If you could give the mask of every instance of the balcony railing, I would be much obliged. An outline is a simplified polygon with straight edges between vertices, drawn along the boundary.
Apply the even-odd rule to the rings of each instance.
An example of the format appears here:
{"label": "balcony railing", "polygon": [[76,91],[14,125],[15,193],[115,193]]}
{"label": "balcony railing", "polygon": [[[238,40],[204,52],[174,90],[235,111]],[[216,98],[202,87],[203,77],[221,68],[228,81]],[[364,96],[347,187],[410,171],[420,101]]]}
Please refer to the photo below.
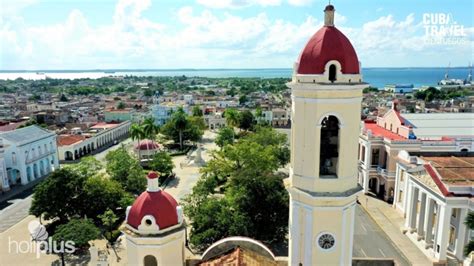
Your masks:
{"label": "balcony railing", "polygon": [[386,170],[388,169],[383,168],[379,166],[378,168],[377,166],[377,174],[378,174],[383,177],[389,179],[389,178],[391,179],[395,177],[395,172],[390,172]]}
{"label": "balcony railing", "polygon": [[25,162],[27,163],[27,164],[44,158],[55,153],[55,150],[49,150],[47,151],[42,153],[35,156],[30,156],[28,153],[28,157]]}

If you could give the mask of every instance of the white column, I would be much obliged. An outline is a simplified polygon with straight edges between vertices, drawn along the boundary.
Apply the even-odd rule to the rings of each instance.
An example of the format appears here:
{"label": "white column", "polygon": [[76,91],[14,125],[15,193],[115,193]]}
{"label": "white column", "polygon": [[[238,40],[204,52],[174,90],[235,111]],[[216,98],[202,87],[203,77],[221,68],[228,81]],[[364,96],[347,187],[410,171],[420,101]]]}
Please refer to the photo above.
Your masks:
{"label": "white column", "polygon": [[427,245],[431,244],[432,243],[433,225],[433,219],[435,203],[434,200],[428,197],[427,200],[425,215],[425,222],[424,226],[425,236],[425,241]]}
{"label": "white column", "polygon": [[363,190],[365,194],[369,193],[369,170],[365,169],[364,171],[364,168],[362,172],[363,176]]}
{"label": "white column", "polygon": [[466,218],[468,209],[464,208],[460,208],[459,211],[459,224],[457,230],[457,236],[455,246],[455,255],[458,259],[462,260],[463,258],[463,254],[464,246],[466,242],[466,231],[467,227],[464,223],[464,222]]}
{"label": "white column", "polygon": [[447,250],[449,233],[450,229],[450,225],[451,207],[443,204],[440,208],[439,217],[438,221],[436,245],[434,246],[435,250],[435,254],[437,258],[441,261],[446,261],[446,254]]}
{"label": "white column", "polygon": [[412,230],[416,229],[416,218],[417,212],[418,192],[418,188],[414,187],[416,186],[411,186],[411,195],[410,197],[411,201],[409,201],[409,210],[407,222],[407,227],[411,229]]}
{"label": "white column", "polygon": [[406,199],[405,218],[405,227],[408,228],[410,227],[411,212],[412,206],[412,201],[414,188],[413,185],[409,184],[408,186]]}
{"label": "white column", "polygon": [[421,239],[424,235],[424,224],[426,204],[426,193],[423,193],[422,191],[421,196],[420,206],[418,218],[417,230],[418,238]]}
{"label": "white column", "polygon": [[365,148],[365,160],[364,162],[366,166],[366,169],[370,170],[371,166],[371,146],[370,142],[367,142],[367,146]]}

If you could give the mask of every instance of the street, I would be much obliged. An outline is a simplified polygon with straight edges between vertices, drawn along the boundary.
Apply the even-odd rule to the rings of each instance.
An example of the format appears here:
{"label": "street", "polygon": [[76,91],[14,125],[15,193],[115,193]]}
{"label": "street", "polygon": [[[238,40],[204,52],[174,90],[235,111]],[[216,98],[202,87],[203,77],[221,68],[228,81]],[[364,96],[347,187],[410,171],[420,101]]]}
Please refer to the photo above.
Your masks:
{"label": "street", "polygon": [[382,230],[372,219],[364,209],[357,205],[356,208],[354,235],[353,257],[389,258],[395,259],[398,264],[396,265],[410,265],[407,260],[394,245]]}

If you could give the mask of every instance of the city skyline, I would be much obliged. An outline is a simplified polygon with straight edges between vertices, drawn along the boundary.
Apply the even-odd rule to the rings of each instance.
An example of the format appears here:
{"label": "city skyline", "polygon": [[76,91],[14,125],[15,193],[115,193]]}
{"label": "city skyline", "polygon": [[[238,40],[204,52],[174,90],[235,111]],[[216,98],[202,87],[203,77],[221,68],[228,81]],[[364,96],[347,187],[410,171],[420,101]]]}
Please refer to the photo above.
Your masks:
{"label": "city skyline", "polygon": [[[148,69],[229,68],[290,68],[299,54],[299,49],[322,24],[322,10],[328,1],[294,0],[272,0],[218,1],[208,0],[186,1],[134,1],[130,0],[102,1],[98,4],[92,1],[48,1],[34,0],[8,1],[2,0],[2,12],[0,22],[0,34],[2,41],[0,49],[0,70]],[[455,5],[448,5],[449,1],[420,1],[415,4],[407,1],[397,2],[383,1],[376,4],[365,1],[358,3],[341,0],[332,2],[336,7],[336,24],[352,41],[363,67],[430,67],[467,66],[472,60],[473,48],[472,2],[462,0]],[[433,43],[426,40],[433,32],[431,26],[438,30],[444,27],[454,31]],[[444,15],[450,16],[445,24],[439,19]]]}

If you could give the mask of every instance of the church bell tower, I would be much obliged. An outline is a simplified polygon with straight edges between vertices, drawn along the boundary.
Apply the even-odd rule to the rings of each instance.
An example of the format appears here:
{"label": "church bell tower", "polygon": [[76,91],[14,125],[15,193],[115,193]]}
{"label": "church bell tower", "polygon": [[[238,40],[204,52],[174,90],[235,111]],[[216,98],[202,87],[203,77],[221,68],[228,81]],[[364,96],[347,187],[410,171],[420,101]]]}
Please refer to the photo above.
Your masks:
{"label": "church bell tower", "polygon": [[361,190],[357,182],[357,170],[358,138],[360,121],[362,90],[369,85],[363,82],[357,55],[348,38],[334,26],[334,5],[328,5],[325,9],[324,26],[314,34],[303,49],[295,65],[292,80],[287,85],[292,91],[292,104],[291,163],[290,174],[291,184],[289,188],[290,198],[290,218],[289,265],[351,265],[356,197]]}

